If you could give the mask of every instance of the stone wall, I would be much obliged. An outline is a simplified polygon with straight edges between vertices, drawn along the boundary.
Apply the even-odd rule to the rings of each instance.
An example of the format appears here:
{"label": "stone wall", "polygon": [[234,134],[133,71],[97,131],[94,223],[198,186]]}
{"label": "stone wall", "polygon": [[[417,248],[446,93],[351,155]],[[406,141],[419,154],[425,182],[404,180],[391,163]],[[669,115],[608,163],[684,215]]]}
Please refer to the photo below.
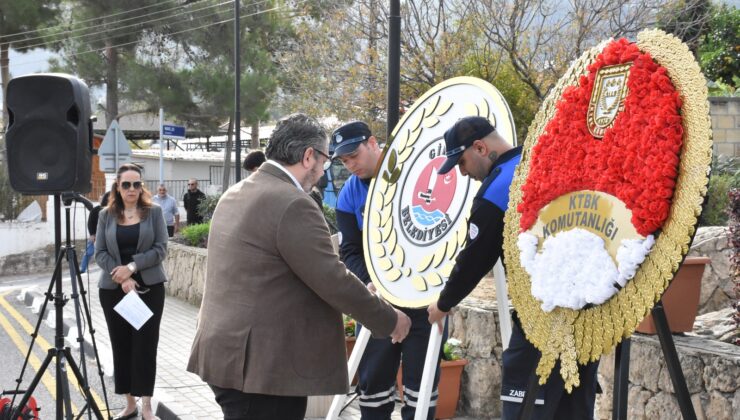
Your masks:
{"label": "stone wall", "polygon": [[180,298],[198,307],[199,307],[201,302],[204,288],[206,268],[207,251],[206,249],[187,246],[172,242],[168,242],[168,255],[164,263],[164,267],[167,275],[168,281],[165,285],[166,292],[170,295]]}
{"label": "stone wall", "polygon": [[703,227],[698,229],[689,252],[688,256],[705,256],[711,258],[711,264],[706,267],[703,275],[699,307],[699,315],[729,307],[734,294],[733,290],[734,284],[730,268],[730,258],[732,251],[729,241],[729,227]]}
{"label": "stone wall", "polygon": [[720,154],[730,156],[740,156],[740,97],[709,97],[710,113],[715,155]]}
{"label": "stone wall", "polygon": [[[727,420],[740,419],[740,348],[730,344],[690,336],[684,337],[673,335],[682,368],[698,419],[717,420]],[[629,375],[628,408],[627,419],[673,420],[682,418],[680,410],[662,352],[658,337],[634,334],[632,340]],[[614,362],[613,353],[602,358],[599,371],[599,379],[604,392],[597,400],[597,419],[611,419]]]}
{"label": "stone wall", "polygon": [[[53,244],[35,250],[14,254],[0,256],[0,275],[7,276],[43,273],[52,271],[56,262],[56,256]],[[84,254],[86,247],[86,240],[80,240],[75,243],[75,248],[79,264]],[[66,262],[63,266],[65,271],[67,270]]]}

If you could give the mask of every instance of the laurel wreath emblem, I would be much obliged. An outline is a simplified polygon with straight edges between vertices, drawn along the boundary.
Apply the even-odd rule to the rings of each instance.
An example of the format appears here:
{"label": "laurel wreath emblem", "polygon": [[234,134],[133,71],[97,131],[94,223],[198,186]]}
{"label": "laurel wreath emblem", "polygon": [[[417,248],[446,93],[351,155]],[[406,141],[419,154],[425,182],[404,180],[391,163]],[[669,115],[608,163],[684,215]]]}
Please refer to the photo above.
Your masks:
{"label": "laurel wreath emblem", "polygon": [[[370,231],[369,242],[378,268],[385,272],[384,279],[391,282],[397,281],[403,277],[409,278],[414,288],[419,291],[426,291],[431,286],[440,286],[450,274],[454,265],[454,258],[465,243],[467,230],[466,224],[460,224],[451,239],[442,243],[422,259],[414,264],[406,260],[405,252],[399,243],[392,215],[392,203],[398,191],[398,183],[404,166],[414,152],[416,144],[425,129],[437,126],[440,122],[440,117],[444,116],[453,106],[452,102],[442,100],[441,95],[437,95],[411,122],[410,126],[397,134],[396,138],[391,141],[387,150],[388,160],[376,185],[369,210],[370,224],[379,228]],[[480,103],[468,103],[463,105],[465,114],[483,116],[494,122],[495,118],[487,101],[483,99]],[[390,149],[391,143],[398,146]]]}

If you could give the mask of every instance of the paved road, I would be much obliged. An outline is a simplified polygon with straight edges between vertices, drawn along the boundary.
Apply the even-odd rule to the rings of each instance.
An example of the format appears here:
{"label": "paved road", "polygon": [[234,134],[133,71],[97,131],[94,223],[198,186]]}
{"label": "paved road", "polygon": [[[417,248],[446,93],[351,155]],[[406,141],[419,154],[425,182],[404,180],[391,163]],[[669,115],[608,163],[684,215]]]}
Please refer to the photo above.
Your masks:
{"label": "paved road", "polygon": [[[37,326],[39,315],[18,299],[24,289],[33,288],[43,293],[49,286],[51,279],[49,274],[13,278],[9,277],[3,278],[0,284],[0,352],[2,356],[0,364],[0,389],[4,391],[15,390],[31,341],[31,334]],[[86,406],[80,386],[69,367],[61,386],[57,385],[55,357],[44,373],[32,394],[40,407],[41,418],[51,418],[56,411],[57,389],[68,385],[72,412],[76,415]],[[20,389],[24,390],[30,385],[55,342],[53,315],[39,325],[39,333],[31,350],[29,361],[23,375]],[[97,364],[91,354],[87,354],[85,366],[91,391],[101,411],[105,411],[105,399]],[[122,409],[124,402],[122,398],[113,394],[112,377],[103,375],[110,410],[115,413]],[[72,356],[76,364],[82,369],[79,349],[76,342],[67,341],[63,344],[72,348]],[[74,316],[73,300],[65,305],[66,317]],[[69,296],[72,291],[68,280],[62,282],[65,295]],[[47,312],[54,312],[53,302],[48,304]],[[75,321],[73,317],[66,322],[74,326]],[[16,403],[20,401],[21,396],[17,396]]]}

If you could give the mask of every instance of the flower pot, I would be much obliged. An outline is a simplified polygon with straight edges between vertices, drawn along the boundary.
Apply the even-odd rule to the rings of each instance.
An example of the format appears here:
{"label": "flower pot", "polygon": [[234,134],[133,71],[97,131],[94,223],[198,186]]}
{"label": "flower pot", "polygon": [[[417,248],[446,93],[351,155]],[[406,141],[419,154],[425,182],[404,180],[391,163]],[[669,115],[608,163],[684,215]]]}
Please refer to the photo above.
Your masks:
{"label": "flower pot", "polygon": [[[456,412],[460,395],[461,377],[464,366],[468,364],[468,360],[463,359],[451,361],[442,360],[440,367],[441,371],[438,389],[439,394],[435,414],[435,419],[449,419],[453,418]],[[402,383],[402,370],[400,367],[397,376],[397,387],[399,391],[401,401],[403,402]]]}
{"label": "flower pot", "polygon": [[441,368],[440,381],[438,387],[439,394],[435,416],[435,419],[448,419],[454,417],[456,412],[460,394],[461,378],[464,366],[469,362],[464,359],[450,361],[442,361]]}
{"label": "flower pot", "polygon": [[[704,257],[687,257],[681,265],[675,276],[661,298],[668,323],[672,333],[680,333],[692,331],[698,308],[701,289],[701,281],[705,266],[711,262],[710,258]],[[651,313],[639,325],[635,331],[646,334],[656,334],[657,331]]]}

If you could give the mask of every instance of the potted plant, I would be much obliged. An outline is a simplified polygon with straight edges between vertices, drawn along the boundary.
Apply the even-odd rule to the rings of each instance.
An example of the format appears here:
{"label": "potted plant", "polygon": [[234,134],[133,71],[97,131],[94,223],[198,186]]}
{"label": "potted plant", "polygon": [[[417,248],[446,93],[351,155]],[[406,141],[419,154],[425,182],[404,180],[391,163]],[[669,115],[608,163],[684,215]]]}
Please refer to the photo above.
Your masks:
{"label": "potted plant", "polygon": [[460,396],[461,376],[465,365],[469,362],[462,358],[462,350],[460,340],[453,338],[448,339],[443,348],[443,359],[441,363],[441,368],[440,379],[438,389],[439,394],[435,416],[436,419],[446,419],[454,417],[457,409],[457,405]]}
{"label": "potted plant", "polygon": [[[704,257],[686,257],[673,279],[661,298],[668,323],[672,333],[680,333],[692,331],[697,312],[701,290],[701,280],[704,272],[705,266],[711,262],[710,258]],[[657,331],[651,313],[638,325],[636,331],[645,334],[656,334]]]}

